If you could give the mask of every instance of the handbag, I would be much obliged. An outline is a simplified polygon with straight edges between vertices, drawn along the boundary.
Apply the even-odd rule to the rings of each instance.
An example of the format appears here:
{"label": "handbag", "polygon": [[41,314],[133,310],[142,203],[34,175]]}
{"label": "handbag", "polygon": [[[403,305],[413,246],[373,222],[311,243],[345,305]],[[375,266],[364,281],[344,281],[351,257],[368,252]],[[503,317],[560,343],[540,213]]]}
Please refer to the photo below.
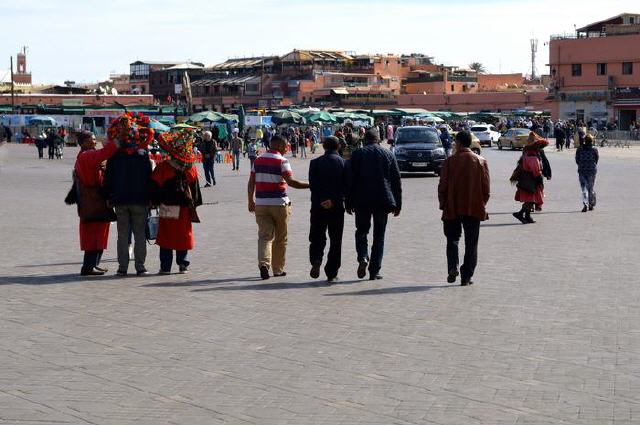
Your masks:
{"label": "handbag", "polygon": [[159,216],[157,210],[155,215],[150,212],[147,220],[145,230],[145,234],[147,241],[152,241],[157,239],[158,230],[159,224]]}
{"label": "handbag", "polygon": [[168,219],[178,219],[180,214],[180,205],[172,205],[160,204],[159,207],[159,217],[165,218]]}
{"label": "handbag", "polygon": [[77,208],[79,217],[81,221],[90,222],[109,222],[116,221],[117,217],[112,207],[108,206],[106,199],[101,195],[99,187],[88,187],[81,185],[76,179],[76,186],[78,190]]}
{"label": "handbag", "polygon": [[522,170],[518,175],[518,178],[516,186],[519,189],[531,193],[535,193],[537,185],[536,179],[533,174],[527,171]]}

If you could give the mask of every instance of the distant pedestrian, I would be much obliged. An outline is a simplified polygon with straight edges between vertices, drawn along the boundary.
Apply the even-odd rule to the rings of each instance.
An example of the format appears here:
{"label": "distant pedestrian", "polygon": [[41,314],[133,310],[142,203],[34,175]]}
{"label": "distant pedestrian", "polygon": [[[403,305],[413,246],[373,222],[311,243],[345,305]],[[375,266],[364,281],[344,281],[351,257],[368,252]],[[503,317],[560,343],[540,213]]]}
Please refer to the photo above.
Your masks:
{"label": "distant pedestrian", "polygon": [[202,162],[206,183],[203,187],[211,187],[212,185],[216,185],[214,166],[216,155],[218,151],[217,143],[210,131],[203,132],[201,147],[203,158]]}
{"label": "distant pedestrian", "polygon": [[[350,215],[355,211],[355,222],[356,228],[355,237],[358,265],[357,274],[358,278],[364,278],[368,267],[370,280],[383,279],[379,273],[381,269],[384,250],[384,243],[388,214],[392,213],[396,216],[400,215],[402,204],[402,193],[400,172],[395,158],[390,151],[381,147],[377,131],[369,129],[364,136],[365,147],[354,151],[351,157],[349,189],[347,196],[347,211]],[[369,257],[368,238],[373,218],[373,242],[371,248],[371,255]]]}
{"label": "distant pedestrian", "polygon": [[339,140],[334,135],[324,139],[323,146],[325,151],[323,155],[311,161],[309,169],[309,181],[311,196],[310,228],[309,237],[310,244],[309,249],[310,262],[312,266],[310,273],[311,277],[315,279],[319,277],[327,238],[326,235],[328,230],[330,245],[324,270],[327,277],[328,282],[333,282],[337,277],[341,262],[341,252],[344,223],[344,199],[347,187],[347,172],[345,160],[338,155]]}
{"label": "distant pedestrian", "polygon": [[[470,150],[472,139],[470,132],[462,131],[456,134],[456,152],[445,161],[441,171],[438,191],[440,208],[443,212],[442,216],[444,233],[447,240],[446,252],[447,260],[448,282],[453,283],[461,272],[461,285],[466,286],[473,283],[472,279],[477,263],[477,251],[479,236],[480,222],[489,219],[485,209],[490,196],[490,177],[487,162],[484,158],[474,153]],[[464,228],[465,248],[464,261],[458,272],[459,256],[458,244]]]}
{"label": "distant pedestrian", "polygon": [[3,127],[4,133],[4,137],[7,143],[11,143],[13,135],[13,133],[10,127],[9,127],[5,125]]}
{"label": "distant pedestrian", "polygon": [[258,147],[255,139],[252,139],[248,144],[246,148],[246,150],[247,156],[250,162],[250,167],[252,170],[254,162],[258,155]]}
{"label": "distant pedestrian", "polygon": [[543,204],[544,194],[543,169],[539,154],[539,150],[548,144],[548,141],[539,137],[532,132],[528,142],[523,149],[523,153],[513,174],[511,180],[516,183],[517,189],[515,196],[515,200],[522,203],[521,211],[513,213],[514,217],[524,224],[535,223],[531,216],[531,212],[537,207],[541,208]]}
{"label": "distant pedestrian", "polygon": [[239,135],[239,129],[235,127],[232,131],[233,135],[230,142],[230,149],[232,152],[232,160],[233,170],[239,170],[240,158],[240,153],[242,152],[244,145],[244,141]]}
{"label": "distant pedestrian", "polygon": [[595,182],[597,171],[597,166],[599,159],[599,154],[597,149],[594,144],[592,135],[585,135],[584,144],[578,147],[576,151],[575,160],[578,166],[578,173],[582,194],[583,207],[582,212],[593,210],[596,204],[596,195],[594,189]]}
{"label": "distant pedestrian", "polygon": [[445,152],[445,157],[448,158],[452,153],[452,139],[451,135],[448,131],[448,127],[444,125],[440,127],[440,138],[443,148]]}
{"label": "distant pedestrian", "polygon": [[559,123],[555,126],[554,135],[556,143],[556,150],[558,151],[562,151],[564,147],[565,139],[565,132],[564,130]]}
{"label": "distant pedestrian", "polygon": [[288,226],[288,220],[291,213],[291,203],[287,193],[287,186],[300,189],[305,189],[309,187],[309,183],[295,179],[289,162],[284,156],[287,146],[287,140],[281,136],[273,136],[270,143],[272,147],[255,160],[248,183],[248,211],[255,214],[258,230],[258,264],[261,278],[268,280],[270,276],[269,271],[271,267],[274,277],[286,276],[285,265]]}

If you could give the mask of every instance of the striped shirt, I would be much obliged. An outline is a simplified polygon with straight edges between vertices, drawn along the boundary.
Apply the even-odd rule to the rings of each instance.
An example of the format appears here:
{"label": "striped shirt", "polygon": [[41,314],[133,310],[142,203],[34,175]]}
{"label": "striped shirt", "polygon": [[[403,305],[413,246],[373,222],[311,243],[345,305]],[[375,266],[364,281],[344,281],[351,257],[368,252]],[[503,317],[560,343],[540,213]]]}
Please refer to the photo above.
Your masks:
{"label": "striped shirt", "polygon": [[255,177],[255,181],[256,205],[266,205],[277,206],[286,205],[290,203],[287,193],[287,184],[284,177],[293,175],[289,161],[277,151],[273,150],[268,150],[267,152],[255,159],[251,172]]}

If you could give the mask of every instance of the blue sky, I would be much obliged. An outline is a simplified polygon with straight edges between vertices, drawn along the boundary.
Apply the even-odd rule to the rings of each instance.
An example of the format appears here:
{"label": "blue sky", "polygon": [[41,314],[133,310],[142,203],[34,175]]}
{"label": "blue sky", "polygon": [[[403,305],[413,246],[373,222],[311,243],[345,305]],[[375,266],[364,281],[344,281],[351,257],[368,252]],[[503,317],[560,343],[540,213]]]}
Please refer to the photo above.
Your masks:
{"label": "blue sky", "polygon": [[530,72],[529,38],[539,38],[537,71],[545,71],[548,53],[545,43],[551,34],[572,32],[574,23],[579,26],[625,12],[640,12],[640,5],[631,0],[515,0],[446,0],[233,0],[0,0],[0,25],[5,35],[0,46],[0,79],[8,70],[9,56],[16,54],[22,45],[28,46],[28,66],[36,83],[60,83],[68,79],[80,82],[90,82],[106,79],[110,72],[128,72],[128,64],[136,60],[194,60],[210,65],[234,57],[267,54],[283,54],[295,48],[320,48],[345,50],[360,53],[424,53],[435,57],[438,63],[462,66],[474,61],[482,62],[490,72]]}

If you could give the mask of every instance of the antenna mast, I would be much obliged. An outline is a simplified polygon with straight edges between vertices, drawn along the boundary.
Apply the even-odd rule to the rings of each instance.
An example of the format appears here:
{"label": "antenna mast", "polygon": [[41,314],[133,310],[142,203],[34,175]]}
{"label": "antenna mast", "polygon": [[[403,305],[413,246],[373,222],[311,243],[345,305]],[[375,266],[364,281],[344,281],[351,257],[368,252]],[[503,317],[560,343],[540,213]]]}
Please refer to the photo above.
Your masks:
{"label": "antenna mast", "polygon": [[538,40],[536,39],[532,39],[530,40],[531,52],[531,80],[535,80],[537,78],[536,65],[536,57],[538,44]]}

